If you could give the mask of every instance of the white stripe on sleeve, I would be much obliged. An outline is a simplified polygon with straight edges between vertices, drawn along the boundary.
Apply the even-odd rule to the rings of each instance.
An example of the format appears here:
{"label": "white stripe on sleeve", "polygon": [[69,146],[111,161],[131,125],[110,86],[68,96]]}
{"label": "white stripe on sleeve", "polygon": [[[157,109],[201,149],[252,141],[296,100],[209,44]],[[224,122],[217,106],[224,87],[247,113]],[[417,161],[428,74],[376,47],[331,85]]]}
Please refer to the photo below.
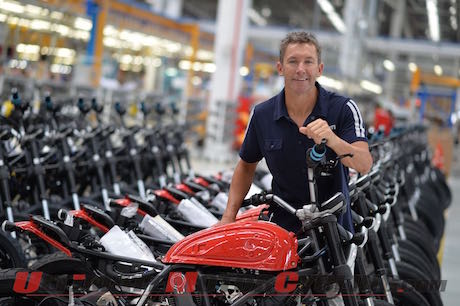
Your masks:
{"label": "white stripe on sleeve", "polygon": [[363,125],[363,121],[360,113],[358,108],[353,100],[349,100],[347,103],[347,104],[352,112],[355,123],[355,133],[357,137],[365,137],[365,131]]}

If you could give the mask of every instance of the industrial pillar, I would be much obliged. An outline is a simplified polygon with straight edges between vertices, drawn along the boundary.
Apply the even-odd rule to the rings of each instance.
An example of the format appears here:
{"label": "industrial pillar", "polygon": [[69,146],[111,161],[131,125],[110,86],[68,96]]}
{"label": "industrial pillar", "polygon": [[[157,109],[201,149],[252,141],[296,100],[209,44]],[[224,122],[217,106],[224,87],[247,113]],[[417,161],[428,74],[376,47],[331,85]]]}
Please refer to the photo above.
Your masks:
{"label": "industrial pillar", "polygon": [[[395,38],[401,37],[405,17],[406,7],[406,0],[396,1],[396,6],[395,10],[392,15],[390,31],[390,37]],[[385,92],[386,100],[390,101],[394,101],[394,91],[396,79],[396,75],[397,71],[386,71],[385,76]],[[398,68],[397,62],[399,61],[399,54],[395,51],[391,51],[389,54],[389,60],[394,63],[396,68]]]}
{"label": "industrial pillar", "polygon": [[207,134],[205,142],[205,156],[212,160],[226,160],[230,158],[231,146],[233,140],[234,120],[235,110],[240,89],[242,78],[239,72],[243,59],[243,52],[246,45],[248,19],[247,14],[251,0],[236,0],[232,1],[224,0],[219,0],[216,22],[216,32],[214,44],[214,50],[216,69],[212,77],[211,84],[211,89],[206,130]]}
{"label": "industrial pillar", "polygon": [[345,79],[354,80],[357,78],[360,71],[360,63],[362,51],[362,41],[364,33],[363,29],[358,25],[358,21],[363,17],[363,0],[347,0],[344,9],[344,22],[346,26],[346,31],[342,37],[342,42],[340,46],[341,51],[339,65],[341,72]]}

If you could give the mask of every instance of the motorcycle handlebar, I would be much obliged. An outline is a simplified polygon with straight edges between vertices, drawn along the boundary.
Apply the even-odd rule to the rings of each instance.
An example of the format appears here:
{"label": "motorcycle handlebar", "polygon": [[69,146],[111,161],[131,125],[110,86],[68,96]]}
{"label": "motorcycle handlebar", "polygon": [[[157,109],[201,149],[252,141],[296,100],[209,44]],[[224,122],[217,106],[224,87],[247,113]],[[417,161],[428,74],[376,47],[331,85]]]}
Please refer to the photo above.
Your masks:
{"label": "motorcycle handlebar", "polygon": [[295,215],[296,211],[296,209],[279,197],[273,194],[267,194],[261,193],[263,194],[256,194],[250,197],[250,198],[243,201],[242,206],[256,205],[255,206],[265,203],[274,203],[285,210],[291,214]]}

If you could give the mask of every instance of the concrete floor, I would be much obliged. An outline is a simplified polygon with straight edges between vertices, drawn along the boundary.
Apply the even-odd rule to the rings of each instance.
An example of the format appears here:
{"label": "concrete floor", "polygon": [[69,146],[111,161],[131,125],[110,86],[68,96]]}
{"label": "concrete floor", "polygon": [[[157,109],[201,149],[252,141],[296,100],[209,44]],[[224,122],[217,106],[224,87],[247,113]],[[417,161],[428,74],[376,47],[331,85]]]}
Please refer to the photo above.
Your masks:
{"label": "concrete floor", "polygon": [[454,162],[452,167],[451,176],[448,181],[450,187],[452,191],[453,197],[452,203],[446,214],[446,225],[445,232],[444,251],[442,261],[442,279],[447,281],[445,292],[440,293],[445,306],[453,306],[460,305],[460,204],[460,148],[456,148],[454,155]]}

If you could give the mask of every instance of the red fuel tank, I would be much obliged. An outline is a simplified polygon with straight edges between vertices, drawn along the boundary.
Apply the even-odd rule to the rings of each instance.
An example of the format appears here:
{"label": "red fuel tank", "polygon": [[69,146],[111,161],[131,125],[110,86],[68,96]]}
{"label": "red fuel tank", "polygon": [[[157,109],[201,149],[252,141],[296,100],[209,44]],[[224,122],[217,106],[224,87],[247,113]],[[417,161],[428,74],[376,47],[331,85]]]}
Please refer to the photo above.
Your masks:
{"label": "red fuel tank", "polygon": [[241,222],[242,221],[257,221],[259,218],[261,213],[264,211],[264,213],[268,214],[267,208],[268,210],[269,206],[270,205],[264,204],[263,204],[248,210],[242,213],[237,215],[235,221]]}
{"label": "red fuel tank", "polygon": [[297,240],[294,234],[273,223],[262,221],[249,221],[245,222],[237,222],[209,228],[195,233],[186,237],[172,246],[164,257],[163,262],[169,264],[192,264],[242,268],[272,271],[281,271],[296,268],[299,260],[297,253]]}

